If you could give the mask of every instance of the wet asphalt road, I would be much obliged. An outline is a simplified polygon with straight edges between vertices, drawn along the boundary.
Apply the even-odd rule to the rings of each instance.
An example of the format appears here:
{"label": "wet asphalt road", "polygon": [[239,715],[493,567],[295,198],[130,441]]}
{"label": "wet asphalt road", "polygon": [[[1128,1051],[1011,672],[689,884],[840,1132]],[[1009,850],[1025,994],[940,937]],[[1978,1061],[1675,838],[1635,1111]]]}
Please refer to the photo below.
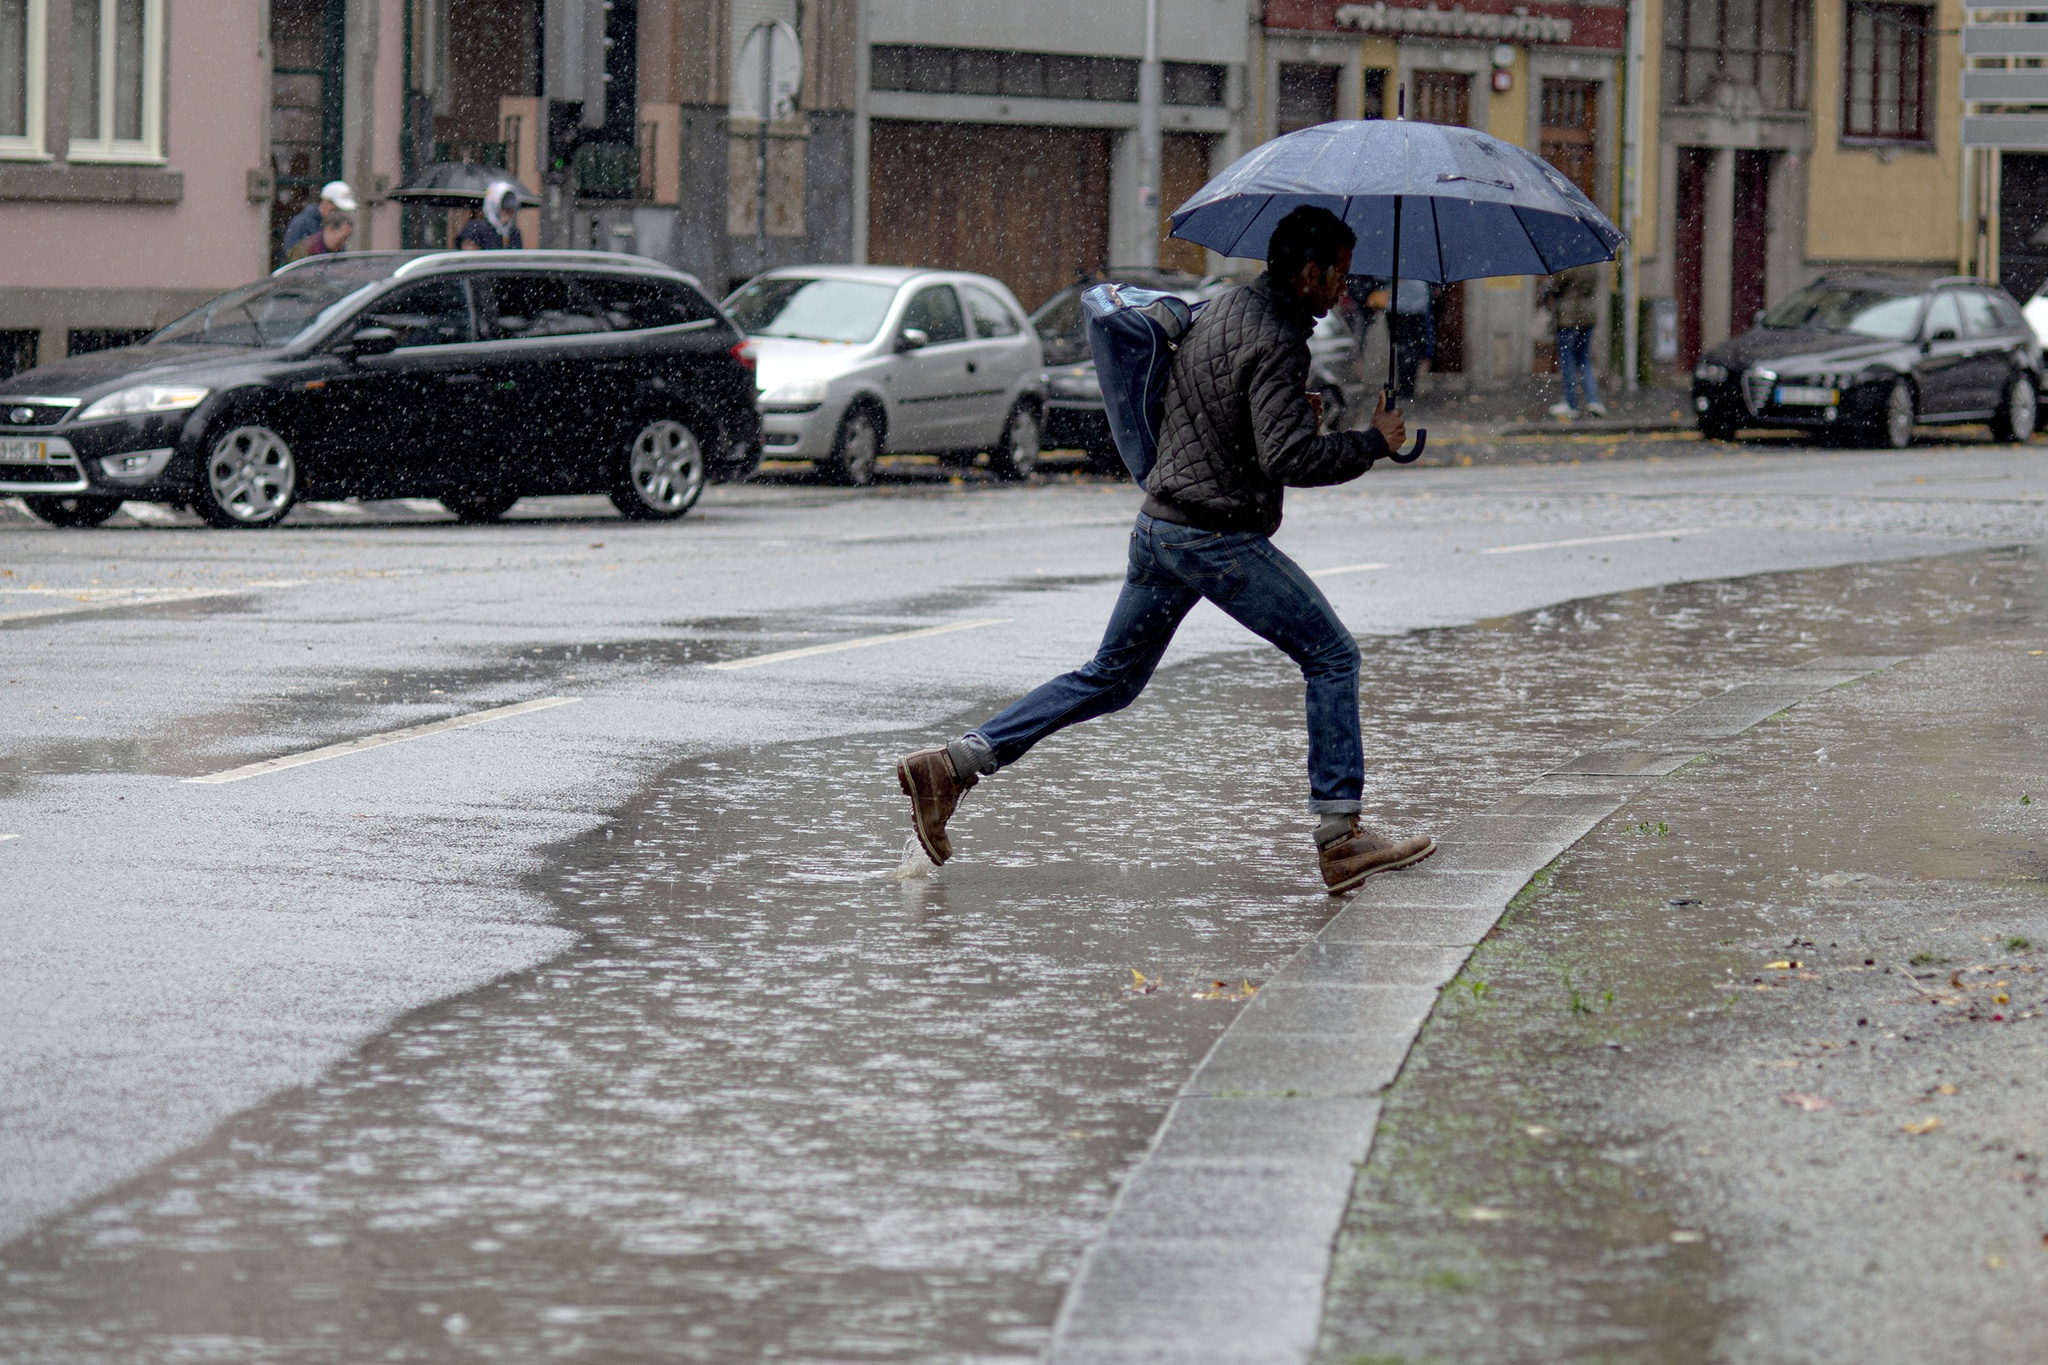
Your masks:
{"label": "wet asphalt road", "polygon": [[[0,1328],[10,1359],[149,1359],[174,1338],[231,1359],[338,1359],[366,1339],[392,1358],[432,1358],[454,1340],[500,1356],[597,1349],[608,1358],[1026,1358],[1041,1342],[1062,1281],[1122,1168],[1233,1004],[1211,981],[1257,980],[1321,921],[1299,806],[1298,683],[1220,614],[1198,611],[1145,704],[1048,749],[969,800],[959,861],[938,878],[897,881],[901,817],[886,762],[1087,655],[1115,589],[1134,493],[1110,483],[1004,488],[908,482],[855,495],[794,483],[718,490],[682,525],[630,526],[590,502],[529,503],[504,526],[457,528],[420,506],[314,509],[270,536],[134,524],[85,533],[0,525],[0,836],[9,933],[0,945],[0,1227],[14,1296]],[[1898,455],[1777,450],[1529,467],[1382,471],[1349,488],[1294,495],[1282,538],[1362,635],[1480,641],[1463,624],[1660,583],[1918,556],[2040,538],[2048,484],[2039,450],[1956,447]],[[1712,691],[1741,660],[1680,652],[1532,721],[1512,651],[1490,660],[1491,689],[1437,716],[1413,694],[1378,699],[1375,796],[1409,818],[1446,819],[1647,706]],[[218,785],[179,781],[367,735],[555,696],[574,703]],[[947,625],[966,628],[736,669],[710,666]],[[1739,634],[1707,599],[1687,607],[1686,630]],[[1134,968],[1177,989],[1127,991]]]}

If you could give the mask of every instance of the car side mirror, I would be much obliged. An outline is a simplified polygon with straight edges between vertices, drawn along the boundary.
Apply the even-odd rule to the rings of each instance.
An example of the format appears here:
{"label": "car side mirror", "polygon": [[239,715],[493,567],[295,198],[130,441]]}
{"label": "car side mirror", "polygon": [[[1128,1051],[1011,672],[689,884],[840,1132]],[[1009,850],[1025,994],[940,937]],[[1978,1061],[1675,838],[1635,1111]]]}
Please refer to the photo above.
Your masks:
{"label": "car side mirror", "polygon": [[922,329],[907,327],[900,331],[895,350],[899,352],[911,351],[924,348],[930,344],[929,334]]}
{"label": "car side mirror", "polygon": [[359,328],[349,339],[348,350],[353,356],[361,357],[387,354],[398,348],[399,338],[393,329],[380,326]]}

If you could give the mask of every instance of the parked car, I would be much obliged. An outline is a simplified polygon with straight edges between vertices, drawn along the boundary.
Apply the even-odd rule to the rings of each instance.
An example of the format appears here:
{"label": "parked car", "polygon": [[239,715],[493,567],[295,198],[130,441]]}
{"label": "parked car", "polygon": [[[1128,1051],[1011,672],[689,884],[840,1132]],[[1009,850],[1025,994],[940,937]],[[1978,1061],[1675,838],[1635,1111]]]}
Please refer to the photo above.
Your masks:
{"label": "parked car", "polygon": [[1999,440],[2027,441],[2036,428],[2042,377],[2042,348],[2009,294],[1973,278],[1949,277],[1926,284],[1876,273],[1832,274],[1795,293],[1764,314],[1754,329],[1708,350],[1694,368],[1693,393],[1700,431],[1712,439],[1731,439],[1740,427],[1772,427],[1834,432],[1898,449],[1910,445],[1916,423],[1990,422]]}
{"label": "parked car", "polygon": [[97,525],[128,499],[186,504],[216,527],[274,526],[299,498],[434,496],[465,522],[495,520],[524,494],[605,492],[628,518],[678,518],[698,500],[707,478],[746,476],[760,459],[752,364],[742,336],[690,277],[643,258],[581,252],[504,251],[485,253],[364,252],[310,258],[208,303],[136,345],[43,365],[0,383],[0,491],[21,495],[38,516],[60,525]]}
{"label": "parked car", "polygon": [[[1054,295],[1031,316],[1047,359],[1045,441],[1047,448],[1083,450],[1088,469],[1119,474],[1124,468],[1110,433],[1099,382],[1083,326],[1080,295],[1097,283],[1110,282],[1174,293],[1194,304],[1206,300],[1235,282],[1216,278],[1205,281],[1179,271],[1133,268],[1104,271],[1100,278],[1078,283]],[[1309,340],[1311,359],[1310,387],[1322,397],[1324,430],[1343,430],[1366,388],[1359,342],[1343,315],[1334,310],[1318,322]]]}
{"label": "parked car", "polygon": [[927,452],[957,459],[987,450],[998,477],[1023,479],[1037,468],[1044,397],[1039,344],[1014,296],[1000,281],[978,274],[899,267],[807,266],[774,269],[749,281],[725,300],[726,309],[747,335],[756,356],[766,454],[771,458],[814,461],[835,483],[871,484],[883,452]]}

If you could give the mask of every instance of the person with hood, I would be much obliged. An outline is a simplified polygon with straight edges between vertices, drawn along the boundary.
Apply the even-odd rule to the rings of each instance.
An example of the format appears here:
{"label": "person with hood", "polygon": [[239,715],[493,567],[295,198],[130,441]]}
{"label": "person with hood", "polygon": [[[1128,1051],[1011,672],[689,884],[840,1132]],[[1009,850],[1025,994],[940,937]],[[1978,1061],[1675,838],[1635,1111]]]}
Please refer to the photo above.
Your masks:
{"label": "person with hood", "polygon": [[462,228],[456,240],[457,250],[522,249],[523,239],[514,217],[517,206],[518,187],[509,181],[498,181],[491,185],[484,195],[481,213]]}
{"label": "person with hood", "polygon": [[[1430,836],[1386,837],[1360,824],[1364,773],[1357,642],[1310,576],[1270,542],[1280,524],[1284,488],[1336,485],[1357,478],[1405,441],[1405,423],[1382,397],[1369,429],[1321,434],[1308,394],[1310,332],[1346,290],[1356,236],[1334,213],[1304,206],[1282,218],[1269,241],[1265,274],[1210,301],[1172,359],[1156,458],[1130,540],[1126,579],[1099,649],[1090,663],[1041,686],[985,723],[943,746],[910,753],[896,765],[899,784],[912,803],[912,827],[931,861],[942,864],[952,852],[945,825],[966,791],[1062,728],[1129,706],[1145,687],[1183,618],[1204,598],[1286,653],[1301,668],[1306,685],[1310,803],[1321,874],[1331,895],[1349,892],[1373,875],[1416,864],[1436,850]],[[1155,812],[1126,811],[1134,838],[1165,846],[1185,837],[1177,830],[1147,826]]]}

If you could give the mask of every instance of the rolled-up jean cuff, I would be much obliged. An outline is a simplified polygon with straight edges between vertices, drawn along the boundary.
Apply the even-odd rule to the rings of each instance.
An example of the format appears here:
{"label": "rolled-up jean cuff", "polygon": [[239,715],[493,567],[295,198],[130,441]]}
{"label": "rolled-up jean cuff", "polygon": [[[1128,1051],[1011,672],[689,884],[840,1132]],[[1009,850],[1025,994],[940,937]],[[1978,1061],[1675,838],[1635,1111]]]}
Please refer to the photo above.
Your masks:
{"label": "rolled-up jean cuff", "polygon": [[1356,799],[1348,800],[1337,799],[1323,800],[1311,799],[1308,803],[1309,813],[1317,815],[1342,814],[1356,814],[1362,812],[1362,802]]}
{"label": "rolled-up jean cuff", "polygon": [[980,733],[971,731],[946,745],[957,774],[962,771],[980,776],[990,776],[998,770],[999,765],[990,742]]}

